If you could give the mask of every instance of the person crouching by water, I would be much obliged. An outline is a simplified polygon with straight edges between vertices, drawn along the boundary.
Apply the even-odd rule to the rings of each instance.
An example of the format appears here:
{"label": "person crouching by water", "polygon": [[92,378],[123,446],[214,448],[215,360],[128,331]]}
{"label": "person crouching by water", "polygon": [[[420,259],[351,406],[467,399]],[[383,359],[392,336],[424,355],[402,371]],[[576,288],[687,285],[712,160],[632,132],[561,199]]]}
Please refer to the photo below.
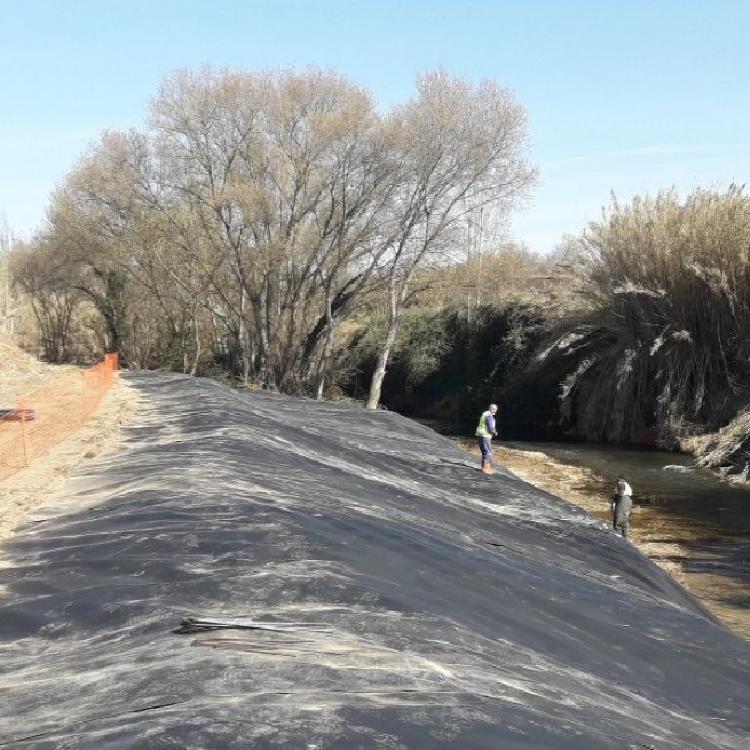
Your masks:
{"label": "person crouching by water", "polygon": [[627,538],[629,527],[630,516],[632,508],[632,496],[633,492],[631,486],[626,482],[622,476],[619,476],[616,483],[611,502],[611,506],[614,531],[619,531],[624,538]]}
{"label": "person crouching by water", "polygon": [[477,438],[482,456],[482,472],[486,474],[493,474],[494,456],[491,443],[492,437],[497,435],[495,416],[497,412],[498,408],[496,404],[490,404],[489,409],[482,413],[475,434]]}

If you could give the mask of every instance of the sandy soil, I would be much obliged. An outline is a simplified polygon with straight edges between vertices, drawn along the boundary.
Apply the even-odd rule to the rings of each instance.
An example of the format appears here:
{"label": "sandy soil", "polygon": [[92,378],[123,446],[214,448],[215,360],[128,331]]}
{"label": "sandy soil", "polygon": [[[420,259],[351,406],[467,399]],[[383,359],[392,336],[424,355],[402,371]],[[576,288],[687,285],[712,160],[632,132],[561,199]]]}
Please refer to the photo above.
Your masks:
{"label": "sandy soil", "polygon": [[[0,483],[0,541],[10,536],[17,525],[37,507],[44,504],[59,488],[71,471],[83,462],[110,450],[118,443],[122,425],[140,408],[141,401],[134,390],[123,381],[116,379],[94,416],[90,420],[55,447],[28,466]],[[16,387],[28,388],[28,383],[35,384],[59,374],[59,370],[42,364],[39,373],[24,382],[23,377],[17,373],[13,379]],[[45,366],[54,373],[44,372]]]}
{"label": "sandy soil", "polygon": [[0,337],[0,408],[15,408],[18,393],[27,393],[54,380],[62,374],[77,371],[77,367],[68,365],[52,366],[34,359],[8,340]]}
{"label": "sandy soil", "polygon": [[[10,536],[17,525],[35,508],[45,503],[56,491],[71,471],[81,463],[113,448],[118,442],[121,426],[139,407],[140,397],[123,380],[116,380],[91,419],[44,455],[33,461],[31,465],[0,482],[0,541]],[[78,367],[51,365],[41,362],[25,353],[9,339],[0,335],[0,408],[14,408],[18,393],[27,394],[69,373],[78,371]]]}
{"label": "sandy soil", "polygon": [[[673,517],[665,518],[658,509],[645,506],[635,506],[631,520],[631,542],[652,560],[666,570],[687,589],[698,598],[731,630],[745,639],[750,640],[750,610],[747,606],[726,604],[731,600],[742,602],[748,600],[747,584],[727,576],[704,572],[692,572],[688,568],[697,555],[684,544],[696,540],[687,529],[681,529]],[[609,523],[610,515],[608,499],[609,489],[601,478],[588,469],[561,463],[542,452],[524,450],[511,444],[497,444],[493,447],[498,461],[526,481],[580,506],[596,517]],[[458,440],[460,446],[479,457],[479,452],[472,441]],[[711,550],[704,550],[701,555],[703,566],[710,564]]]}

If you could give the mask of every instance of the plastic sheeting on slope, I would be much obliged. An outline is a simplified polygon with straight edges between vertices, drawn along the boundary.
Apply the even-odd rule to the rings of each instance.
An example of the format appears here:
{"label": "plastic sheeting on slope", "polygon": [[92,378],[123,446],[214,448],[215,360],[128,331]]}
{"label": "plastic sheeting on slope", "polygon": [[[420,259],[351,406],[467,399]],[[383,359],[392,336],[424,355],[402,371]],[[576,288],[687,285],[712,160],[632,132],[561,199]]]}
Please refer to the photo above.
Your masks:
{"label": "plastic sheeting on slope", "polygon": [[702,750],[747,748],[750,730],[750,647],[717,624],[695,600],[636,550],[578,509],[505,473],[488,479],[452,442],[396,414],[265,394],[241,394],[209,381],[171,375],[139,375],[131,380],[150,397],[150,409],[129,429],[120,451],[88,465],[53,507],[31,521],[5,546],[0,581],[0,748],[283,748],[308,750],[425,748]]}

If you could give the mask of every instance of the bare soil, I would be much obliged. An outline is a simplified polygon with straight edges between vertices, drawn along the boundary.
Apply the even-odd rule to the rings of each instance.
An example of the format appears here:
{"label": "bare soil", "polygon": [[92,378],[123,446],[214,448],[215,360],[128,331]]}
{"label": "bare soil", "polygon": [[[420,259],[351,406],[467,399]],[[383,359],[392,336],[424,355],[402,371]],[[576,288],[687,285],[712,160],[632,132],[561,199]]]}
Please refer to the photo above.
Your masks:
{"label": "bare soil", "polygon": [[12,535],[13,531],[35,508],[46,503],[74,469],[84,462],[112,450],[119,441],[122,426],[138,409],[139,400],[134,390],[123,381],[117,379],[114,383],[95,414],[88,422],[48,452],[26,467],[0,483],[0,541]]}
{"label": "bare soil", "polygon": [[[45,504],[58,489],[70,472],[82,463],[114,448],[119,440],[122,424],[139,409],[140,400],[135,391],[122,380],[116,379],[94,415],[89,421],[27,467],[0,482],[0,542],[12,535],[14,529],[39,506]],[[26,393],[53,381],[61,375],[76,370],[74,366],[54,366],[40,362],[29,356],[7,339],[0,338],[0,408],[14,408],[18,393]]]}
{"label": "bare soil", "polygon": [[54,366],[38,361],[27,354],[11,342],[0,336],[0,409],[6,408],[10,409],[16,407],[18,395],[26,393],[50,382],[64,373],[71,372],[77,369],[73,366]]}

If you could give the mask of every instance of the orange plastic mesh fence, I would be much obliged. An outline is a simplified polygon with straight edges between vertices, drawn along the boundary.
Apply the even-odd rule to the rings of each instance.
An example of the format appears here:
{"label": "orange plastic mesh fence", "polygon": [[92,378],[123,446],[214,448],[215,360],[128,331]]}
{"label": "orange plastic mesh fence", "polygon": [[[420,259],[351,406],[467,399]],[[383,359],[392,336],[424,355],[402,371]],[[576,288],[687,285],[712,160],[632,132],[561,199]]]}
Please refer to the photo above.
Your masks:
{"label": "orange plastic mesh fence", "polygon": [[110,387],[118,367],[117,354],[107,354],[103,361],[88,369],[63,375],[45,385],[18,396],[16,408],[0,411],[0,481],[10,476],[59,443],[89,419]]}

